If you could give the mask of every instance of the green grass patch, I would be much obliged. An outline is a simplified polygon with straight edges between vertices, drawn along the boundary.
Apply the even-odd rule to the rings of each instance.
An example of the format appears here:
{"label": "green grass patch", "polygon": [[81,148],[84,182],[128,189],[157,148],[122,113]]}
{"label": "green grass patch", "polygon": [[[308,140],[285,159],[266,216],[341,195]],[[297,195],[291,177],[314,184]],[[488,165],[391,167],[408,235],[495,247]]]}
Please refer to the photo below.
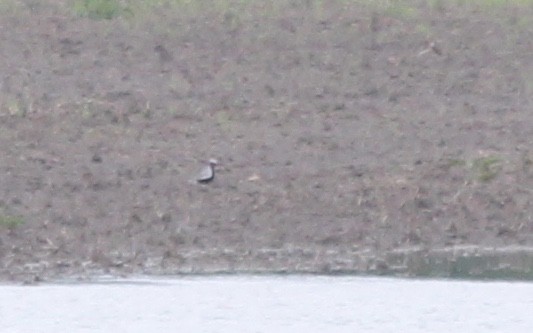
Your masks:
{"label": "green grass patch", "polygon": [[389,5],[384,8],[384,14],[401,19],[408,19],[416,17],[418,14],[418,10],[414,7],[408,5],[408,4],[400,2],[391,2]]}
{"label": "green grass patch", "polygon": [[459,166],[465,166],[467,162],[461,159],[447,159],[446,162],[445,166],[449,168]]}
{"label": "green grass patch", "polygon": [[0,0],[0,14],[7,15],[14,15],[20,12],[24,9],[24,7],[20,2],[13,0]]}
{"label": "green grass patch", "polygon": [[[134,17],[138,20],[153,19],[162,9],[167,15],[189,16],[202,14],[228,14],[228,25],[236,25],[242,15],[263,16],[267,17],[280,15],[287,8],[304,4],[310,8],[319,16],[333,2],[347,7],[358,6],[369,8],[379,14],[406,20],[420,17],[424,5],[418,1],[410,0],[336,0],[326,1],[322,0],[294,1],[291,5],[291,1],[273,0],[131,0],[127,1],[115,0],[75,0],[73,4],[75,13],[79,16],[102,20],[108,20],[121,16]],[[533,5],[533,0],[426,0],[426,6],[443,10],[447,8],[462,7],[468,8],[472,7],[482,9],[496,9],[500,8]],[[10,3],[15,0],[5,0]]]}
{"label": "green grass patch", "polygon": [[74,10],[77,15],[83,17],[87,17],[93,19],[102,20],[104,19],[109,20],[122,15],[126,13],[132,13],[129,9],[116,0],[79,0],[74,3]]}
{"label": "green grass patch", "polygon": [[10,229],[16,228],[17,227],[25,223],[24,219],[23,218],[18,216],[0,215],[0,227],[4,227]]}
{"label": "green grass patch", "polygon": [[473,161],[472,166],[472,171],[475,178],[479,181],[484,182],[488,182],[494,179],[499,174],[503,167],[503,160],[496,156],[488,156],[486,157],[478,158]]}
{"label": "green grass patch", "polygon": [[233,122],[229,113],[225,111],[218,111],[216,115],[216,120],[217,124],[221,129],[224,133],[231,133],[233,129]]}
{"label": "green grass patch", "polygon": [[510,5],[515,6],[526,6],[533,5],[533,0],[474,0],[471,2],[473,2],[481,6],[497,8],[501,7],[505,7]]}

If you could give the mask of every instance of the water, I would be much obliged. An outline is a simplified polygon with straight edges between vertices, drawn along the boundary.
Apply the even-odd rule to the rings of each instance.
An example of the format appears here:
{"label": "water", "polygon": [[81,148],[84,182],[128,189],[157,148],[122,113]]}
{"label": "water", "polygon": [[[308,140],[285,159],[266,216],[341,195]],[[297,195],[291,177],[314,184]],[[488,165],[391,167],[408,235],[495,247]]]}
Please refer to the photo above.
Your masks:
{"label": "water", "polygon": [[97,283],[83,284],[63,284],[32,286],[0,285],[0,332],[242,332],[494,332],[533,332],[533,283],[429,280],[411,280],[379,278],[295,276],[205,276],[170,279],[143,278],[128,280],[103,280]]}

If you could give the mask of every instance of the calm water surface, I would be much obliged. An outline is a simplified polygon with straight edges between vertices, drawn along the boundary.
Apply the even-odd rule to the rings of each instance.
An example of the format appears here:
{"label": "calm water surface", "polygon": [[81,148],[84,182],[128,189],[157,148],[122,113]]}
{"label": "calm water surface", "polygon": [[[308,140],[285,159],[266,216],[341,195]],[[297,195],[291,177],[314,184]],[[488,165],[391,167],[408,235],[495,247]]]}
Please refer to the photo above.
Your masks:
{"label": "calm water surface", "polygon": [[206,276],[169,279],[142,278],[127,280],[104,280],[88,284],[71,283],[34,286],[0,285],[0,332],[250,332],[494,332],[533,332],[533,283],[452,281],[442,280],[411,280],[380,278],[293,276]]}

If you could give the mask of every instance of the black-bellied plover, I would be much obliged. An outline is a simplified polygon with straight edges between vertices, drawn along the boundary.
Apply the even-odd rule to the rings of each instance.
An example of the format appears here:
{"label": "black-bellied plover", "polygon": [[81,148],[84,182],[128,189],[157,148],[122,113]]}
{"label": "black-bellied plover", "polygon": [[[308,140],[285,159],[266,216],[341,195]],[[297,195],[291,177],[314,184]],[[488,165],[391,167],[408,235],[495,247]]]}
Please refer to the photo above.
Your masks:
{"label": "black-bellied plover", "polygon": [[209,183],[210,182],[214,179],[215,175],[215,167],[218,163],[216,159],[211,159],[208,161],[208,165],[203,168],[198,175],[197,178],[198,183],[205,184]]}

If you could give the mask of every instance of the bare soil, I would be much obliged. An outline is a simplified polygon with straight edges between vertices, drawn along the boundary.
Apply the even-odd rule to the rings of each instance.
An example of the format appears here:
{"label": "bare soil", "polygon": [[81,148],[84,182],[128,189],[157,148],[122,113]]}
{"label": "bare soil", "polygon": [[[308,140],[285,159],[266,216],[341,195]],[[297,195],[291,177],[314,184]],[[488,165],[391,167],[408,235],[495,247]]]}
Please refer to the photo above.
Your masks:
{"label": "bare soil", "polygon": [[[405,7],[376,7],[332,1],[321,5],[303,1],[285,5],[262,2],[242,8],[188,10],[167,6],[105,20],[76,16],[58,1],[17,7],[0,16],[0,280],[28,281],[99,274],[166,274],[220,272],[387,272],[391,267],[387,254],[401,250],[431,251],[436,249],[533,247],[533,6],[523,4],[487,9],[472,5],[429,6],[427,1],[411,2]],[[195,183],[195,174],[210,157],[220,161],[215,180],[206,186]]]}

